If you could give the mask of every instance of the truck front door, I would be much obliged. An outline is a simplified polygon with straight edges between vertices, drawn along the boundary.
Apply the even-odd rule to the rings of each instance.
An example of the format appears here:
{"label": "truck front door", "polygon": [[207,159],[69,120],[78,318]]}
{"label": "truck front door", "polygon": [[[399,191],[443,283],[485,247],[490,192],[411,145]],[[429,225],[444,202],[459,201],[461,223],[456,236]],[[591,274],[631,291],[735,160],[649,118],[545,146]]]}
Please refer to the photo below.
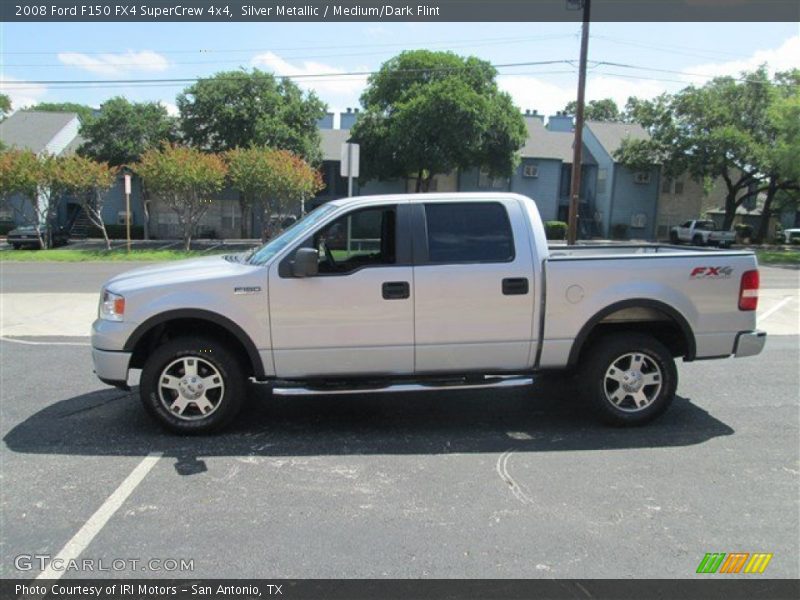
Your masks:
{"label": "truck front door", "polygon": [[317,248],[319,255],[319,273],[314,277],[294,278],[289,267],[291,255],[270,269],[269,282],[270,324],[276,373],[278,377],[299,378],[330,375],[413,374],[413,276],[410,258],[408,205],[403,203],[357,208],[323,226],[299,246]]}

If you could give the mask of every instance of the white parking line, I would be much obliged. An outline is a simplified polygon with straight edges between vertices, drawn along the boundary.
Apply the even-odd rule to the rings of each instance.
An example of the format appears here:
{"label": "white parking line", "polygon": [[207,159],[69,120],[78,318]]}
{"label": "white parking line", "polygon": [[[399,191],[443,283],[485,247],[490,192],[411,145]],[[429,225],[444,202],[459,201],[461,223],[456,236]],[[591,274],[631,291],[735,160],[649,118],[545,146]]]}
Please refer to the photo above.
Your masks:
{"label": "white parking line", "polygon": [[758,320],[762,321],[766,319],[773,314],[782,308],[792,300],[793,300],[793,296],[787,296],[780,302],[768,310],[764,313],[758,316]]}
{"label": "white parking line", "polygon": [[73,537],[36,579],[59,579],[65,574],[65,569],[55,570],[52,564],[60,560],[57,564],[66,564],[69,560],[77,559],[133,491],[155,465],[162,456],[162,452],[154,452],[147,455]]}

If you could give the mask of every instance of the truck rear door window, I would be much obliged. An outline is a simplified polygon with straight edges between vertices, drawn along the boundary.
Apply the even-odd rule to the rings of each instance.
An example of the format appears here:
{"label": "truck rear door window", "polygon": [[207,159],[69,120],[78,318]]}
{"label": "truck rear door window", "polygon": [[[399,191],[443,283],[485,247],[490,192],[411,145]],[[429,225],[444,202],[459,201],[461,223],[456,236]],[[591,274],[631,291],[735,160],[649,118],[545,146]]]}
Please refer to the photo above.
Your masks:
{"label": "truck rear door window", "polygon": [[505,208],[502,204],[494,202],[440,203],[425,204],[427,228],[429,263],[509,262],[514,259],[514,245],[510,222]]}

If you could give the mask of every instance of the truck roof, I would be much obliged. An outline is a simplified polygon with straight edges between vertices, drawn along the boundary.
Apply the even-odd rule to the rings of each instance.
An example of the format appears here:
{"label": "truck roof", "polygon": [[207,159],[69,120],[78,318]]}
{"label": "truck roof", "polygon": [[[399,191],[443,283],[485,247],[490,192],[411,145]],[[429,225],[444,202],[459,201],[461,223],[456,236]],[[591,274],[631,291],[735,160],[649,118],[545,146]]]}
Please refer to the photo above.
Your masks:
{"label": "truck roof", "polygon": [[352,203],[381,202],[428,202],[447,201],[462,202],[496,200],[501,198],[521,200],[527,202],[534,202],[531,198],[517,193],[503,192],[439,192],[435,193],[415,193],[380,195],[373,195],[357,196],[333,200],[327,203],[336,206],[344,206]]}

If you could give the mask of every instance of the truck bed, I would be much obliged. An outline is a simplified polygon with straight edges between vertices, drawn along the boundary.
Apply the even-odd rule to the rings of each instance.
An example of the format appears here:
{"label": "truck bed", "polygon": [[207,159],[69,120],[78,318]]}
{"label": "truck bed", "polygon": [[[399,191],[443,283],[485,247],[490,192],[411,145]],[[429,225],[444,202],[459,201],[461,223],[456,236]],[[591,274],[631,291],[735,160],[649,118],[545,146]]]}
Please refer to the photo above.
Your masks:
{"label": "truck bed", "polygon": [[707,247],[688,247],[665,244],[648,244],[586,244],[574,246],[554,245],[548,245],[550,260],[588,259],[639,258],[645,256],[652,258],[665,257],[707,257],[711,255],[735,256],[752,255],[752,251],[746,250],[723,250]]}

